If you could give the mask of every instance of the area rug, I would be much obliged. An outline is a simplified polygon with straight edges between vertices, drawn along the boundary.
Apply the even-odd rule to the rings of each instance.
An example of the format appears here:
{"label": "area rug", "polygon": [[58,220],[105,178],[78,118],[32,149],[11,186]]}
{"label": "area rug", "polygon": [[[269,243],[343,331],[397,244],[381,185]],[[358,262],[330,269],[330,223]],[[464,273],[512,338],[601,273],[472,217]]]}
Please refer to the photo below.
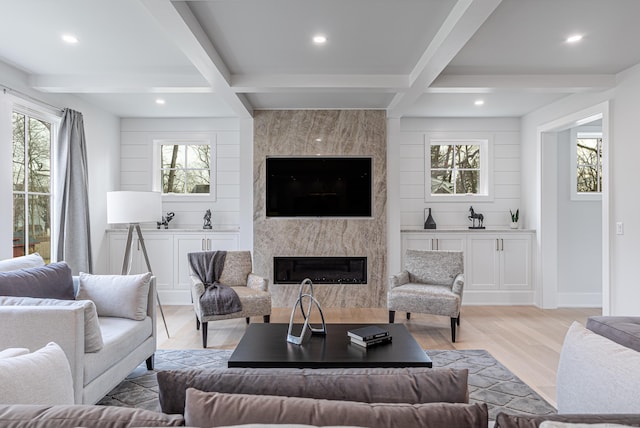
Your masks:
{"label": "area rug", "polygon": [[[428,355],[432,358],[434,367],[469,368],[469,381],[470,403],[487,403],[490,413],[490,419],[495,421],[495,416],[500,412],[533,414],[542,415],[556,413],[556,409],[513,374],[486,351],[482,350],[428,350]],[[157,350],[155,358],[155,371],[148,371],[144,362],[120,384],[97,404],[142,408],[159,411],[158,388],[155,372],[163,370],[197,368],[202,369],[225,368],[232,351],[228,350]]]}

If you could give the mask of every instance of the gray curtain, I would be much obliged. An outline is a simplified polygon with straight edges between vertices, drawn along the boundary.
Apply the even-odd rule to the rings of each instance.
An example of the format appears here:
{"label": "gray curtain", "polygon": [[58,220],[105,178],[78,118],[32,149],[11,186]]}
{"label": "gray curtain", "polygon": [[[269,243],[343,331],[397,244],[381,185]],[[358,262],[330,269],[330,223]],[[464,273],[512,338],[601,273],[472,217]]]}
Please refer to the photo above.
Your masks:
{"label": "gray curtain", "polygon": [[57,241],[56,257],[58,261],[66,261],[75,276],[81,272],[92,273],[92,267],[88,191],[88,172],[83,117],[81,113],[70,109],[65,108],[58,138],[58,147],[55,157],[55,177],[54,210],[57,220]]}

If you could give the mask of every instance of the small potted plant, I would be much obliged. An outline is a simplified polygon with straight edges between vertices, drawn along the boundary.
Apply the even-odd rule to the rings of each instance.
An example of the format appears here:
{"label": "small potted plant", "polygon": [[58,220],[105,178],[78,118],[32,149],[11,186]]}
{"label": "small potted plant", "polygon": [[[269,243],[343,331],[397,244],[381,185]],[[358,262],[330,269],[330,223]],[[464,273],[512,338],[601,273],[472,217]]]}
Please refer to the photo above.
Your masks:
{"label": "small potted plant", "polygon": [[515,213],[510,210],[511,222],[510,226],[512,230],[513,229],[517,229],[518,227],[519,213],[519,209],[517,209]]}

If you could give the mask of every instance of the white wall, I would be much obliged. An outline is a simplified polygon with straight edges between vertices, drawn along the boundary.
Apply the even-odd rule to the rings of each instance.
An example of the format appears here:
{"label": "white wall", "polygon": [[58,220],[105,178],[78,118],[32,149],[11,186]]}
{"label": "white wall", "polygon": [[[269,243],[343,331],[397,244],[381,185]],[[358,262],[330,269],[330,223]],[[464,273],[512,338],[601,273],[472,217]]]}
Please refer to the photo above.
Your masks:
{"label": "white wall", "polygon": [[[510,220],[509,210],[520,209],[521,218],[526,217],[526,212],[520,205],[520,168],[521,164],[520,145],[520,120],[511,118],[455,119],[448,118],[402,119],[399,146],[400,155],[399,166],[399,182],[401,225],[402,229],[424,228],[424,208],[432,208],[432,213],[438,229],[451,228],[465,228],[469,226],[469,208],[472,204],[475,211],[484,214],[484,225],[488,228],[508,227]],[[490,174],[493,174],[493,200],[484,202],[425,202],[425,140],[429,133],[462,133],[466,135],[489,136],[493,139],[493,155]]]}
{"label": "white wall", "polygon": [[[216,119],[212,118],[200,119],[121,119],[121,157],[120,188],[115,190],[124,190],[147,191],[152,190],[153,168],[153,140],[172,139],[197,139],[206,138],[215,143],[216,159],[216,199],[212,197],[197,201],[189,200],[180,202],[170,201],[163,201],[163,213],[174,212],[175,216],[170,224],[170,228],[202,228],[204,212],[211,208],[213,228],[236,228],[240,226],[240,135],[238,119]],[[252,170],[242,171],[252,177]]]}
{"label": "white wall", "polygon": [[575,156],[574,141],[571,137],[571,130],[558,133],[557,161],[558,183],[558,307],[575,307],[580,306],[599,307],[602,301],[602,201],[571,200],[571,174],[575,174],[575,170],[571,170],[571,157]]}
{"label": "white wall", "polygon": [[[25,73],[0,62],[0,84],[27,94],[37,99],[61,108],[71,108],[82,113],[84,120],[89,173],[89,195],[92,249],[93,255],[94,272],[103,273],[107,271],[107,244],[105,235],[106,221],[106,191],[117,187],[120,163],[119,154],[119,118],[75,96],[60,94],[44,94],[29,89],[28,77]],[[0,141],[2,141],[0,152],[1,171],[0,180],[0,201],[11,201],[11,119],[10,115],[11,105],[6,96],[0,104]],[[11,257],[12,221],[12,210],[8,207],[0,211],[0,250],[0,258]]]}

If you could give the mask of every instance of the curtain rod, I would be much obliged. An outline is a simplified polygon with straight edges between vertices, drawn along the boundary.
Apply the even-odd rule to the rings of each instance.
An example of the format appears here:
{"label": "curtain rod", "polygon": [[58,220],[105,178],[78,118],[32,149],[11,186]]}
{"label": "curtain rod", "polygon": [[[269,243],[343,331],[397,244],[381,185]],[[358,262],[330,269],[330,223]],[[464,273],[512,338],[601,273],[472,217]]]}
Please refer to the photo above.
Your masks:
{"label": "curtain rod", "polygon": [[15,94],[30,101],[31,101],[58,111],[64,111],[64,109],[54,105],[50,104],[18,90],[14,89],[4,85],[0,85],[6,95],[7,92]]}

